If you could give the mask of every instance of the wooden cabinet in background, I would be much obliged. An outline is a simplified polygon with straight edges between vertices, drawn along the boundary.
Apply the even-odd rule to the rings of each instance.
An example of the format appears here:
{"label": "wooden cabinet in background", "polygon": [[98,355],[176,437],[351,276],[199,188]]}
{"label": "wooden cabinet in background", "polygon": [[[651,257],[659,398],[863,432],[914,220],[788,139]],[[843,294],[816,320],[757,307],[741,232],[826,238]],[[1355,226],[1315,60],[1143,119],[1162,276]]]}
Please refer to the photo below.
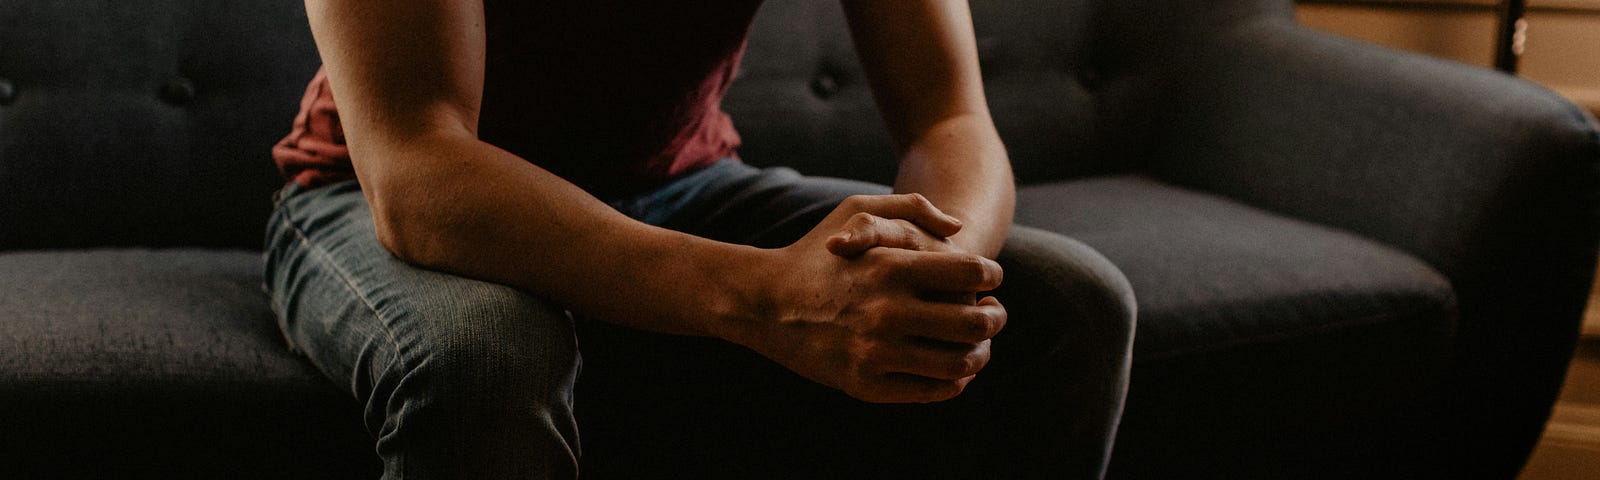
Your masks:
{"label": "wooden cabinet in background", "polygon": [[[1389,46],[1487,67],[1492,65],[1497,31],[1496,2],[1492,0],[1301,0],[1297,10],[1298,18],[1308,26]],[[1600,0],[1528,0],[1526,18],[1528,22],[1527,37],[1519,74],[1528,79],[1549,87],[1594,112],[1600,113]]]}

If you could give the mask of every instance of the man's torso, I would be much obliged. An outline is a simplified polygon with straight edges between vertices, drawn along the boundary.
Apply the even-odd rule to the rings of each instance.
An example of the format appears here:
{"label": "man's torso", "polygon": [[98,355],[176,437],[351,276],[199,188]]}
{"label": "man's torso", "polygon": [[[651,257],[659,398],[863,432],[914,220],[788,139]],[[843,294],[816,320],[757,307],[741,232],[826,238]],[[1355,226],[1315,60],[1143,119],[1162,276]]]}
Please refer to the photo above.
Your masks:
{"label": "man's torso", "polygon": [[[484,94],[479,126],[479,139],[514,153],[605,198],[636,193],[733,154],[740,141],[729,117],[720,110],[720,101],[735,73],[749,26],[761,0],[694,0],[666,2],[619,0],[584,0],[545,2],[518,0],[484,0],[487,42]],[[292,133],[274,148],[274,156],[288,180],[311,186],[354,178],[338,121],[336,103],[323,75],[319,73],[308,89]]]}

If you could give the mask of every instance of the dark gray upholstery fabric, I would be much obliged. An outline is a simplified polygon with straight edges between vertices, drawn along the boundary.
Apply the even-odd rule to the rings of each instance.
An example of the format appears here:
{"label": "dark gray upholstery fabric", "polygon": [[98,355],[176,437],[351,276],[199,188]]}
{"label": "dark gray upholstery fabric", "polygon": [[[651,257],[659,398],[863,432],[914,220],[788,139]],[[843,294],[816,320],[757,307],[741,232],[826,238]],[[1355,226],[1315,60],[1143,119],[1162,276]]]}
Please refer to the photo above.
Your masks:
{"label": "dark gray upholstery fabric", "polygon": [[[1070,235],[1096,248],[1120,267],[1133,285],[1140,309],[1132,386],[1111,472],[1118,478],[1162,478],[1183,470],[1186,478],[1307,478],[1359,478],[1394,470],[1370,470],[1376,465],[1405,465],[1381,432],[1386,423],[1414,408],[1428,387],[1440,383],[1455,320],[1455,297],[1446,278],[1411,255],[1353,234],[1276,215],[1222,198],[1174,187],[1143,177],[1123,176],[1026,186],[1019,194],[1018,222]],[[1239,457],[1239,451],[1261,452],[1259,456]],[[1343,449],[1329,450],[1325,445],[1344,443]]]}
{"label": "dark gray upholstery fabric", "polygon": [[271,192],[281,183],[269,157],[269,147],[287,132],[300,94],[318,62],[300,1],[263,1],[159,0],[132,2],[116,0],[0,1],[0,81],[13,86],[10,98],[0,102],[0,250],[122,245],[259,247],[261,222],[269,211]]}
{"label": "dark gray upholstery fabric", "polygon": [[371,472],[370,442],[356,420],[358,412],[350,399],[284,346],[260,288],[259,253],[242,251],[172,250],[99,250],[0,254],[0,432],[0,475],[9,478],[157,478],[214,476],[218,478],[343,478]]}
{"label": "dark gray upholstery fabric", "polygon": [[[1045,0],[974,0],[971,5],[988,98],[997,127],[1015,160],[1014,169],[1021,182],[1034,182],[1132,169],[1134,152],[1148,149],[1163,89],[1156,88],[1157,77],[1125,75],[1119,49],[1101,44],[1097,36],[1111,33],[1095,17],[1101,7],[1093,2]],[[746,142],[739,155],[754,165],[786,165],[808,174],[846,177],[890,183],[894,173],[893,151],[855,53],[838,2],[768,1],[755,22],[744,63],[724,104]]]}
{"label": "dark gray upholstery fabric", "polygon": [[1136,345],[1136,363],[1147,363],[1305,336],[1387,320],[1396,315],[1436,314],[1435,323],[1445,331],[1453,323],[1454,297],[1448,280],[1423,262],[1397,249],[1345,232],[1273,214],[1226,199],[1174,187],[1144,177],[1119,176],[1026,186],[1019,191],[1018,223],[1062,233],[1091,245],[1118,265],[1132,283],[1139,300],[1140,320]]}
{"label": "dark gray upholstery fabric", "polygon": [[1600,228],[1600,142],[1590,115],[1545,89],[1488,70],[1382,49],[1307,30],[1284,19],[1241,24],[1213,35],[1193,38],[1195,65],[1178,72],[1189,83],[1173,106],[1169,129],[1152,161],[1151,175],[1295,217],[1340,228],[1392,245],[1428,262],[1450,278],[1460,300],[1461,317],[1450,382],[1433,401],[1437,425],[1417,428],[1435,434],[1417,440],[1420,449],[1455,467],[1458,474],[1512,478],[1538,438],[1564,374],[1593,275]]}

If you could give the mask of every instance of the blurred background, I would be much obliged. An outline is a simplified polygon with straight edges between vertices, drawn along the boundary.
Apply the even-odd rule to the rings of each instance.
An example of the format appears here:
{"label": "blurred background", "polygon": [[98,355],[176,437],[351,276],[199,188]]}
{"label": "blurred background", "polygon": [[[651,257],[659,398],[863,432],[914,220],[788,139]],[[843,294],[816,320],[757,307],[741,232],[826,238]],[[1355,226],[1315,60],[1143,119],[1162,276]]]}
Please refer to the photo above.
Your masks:
{"label": "blurred background", "polygon": [[[1494,66],[1503,4],[1500,0],[1300,0],[1297,13],[1303,23],[1316,28],[1403,49],[1488,67]],[[1518,66],[1518,75],[1550,88],[1592,111],[1600,111],[1600,0],[1526,0],[1524,48]]]}

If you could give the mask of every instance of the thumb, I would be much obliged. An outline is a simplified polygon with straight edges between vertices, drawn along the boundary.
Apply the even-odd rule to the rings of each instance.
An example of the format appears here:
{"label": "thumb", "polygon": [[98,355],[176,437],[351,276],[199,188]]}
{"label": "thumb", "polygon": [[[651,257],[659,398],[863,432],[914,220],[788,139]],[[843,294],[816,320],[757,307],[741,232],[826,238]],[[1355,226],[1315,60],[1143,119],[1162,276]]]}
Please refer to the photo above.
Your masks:
{"label": "thumb", "polygon": [[869,229],[862,231],[851,229],[846,230],[829,237],[825,240],[825,247],[831,254],[844,257],[850,257],[857,256],[878,245],[878,239],[875,231]]}

